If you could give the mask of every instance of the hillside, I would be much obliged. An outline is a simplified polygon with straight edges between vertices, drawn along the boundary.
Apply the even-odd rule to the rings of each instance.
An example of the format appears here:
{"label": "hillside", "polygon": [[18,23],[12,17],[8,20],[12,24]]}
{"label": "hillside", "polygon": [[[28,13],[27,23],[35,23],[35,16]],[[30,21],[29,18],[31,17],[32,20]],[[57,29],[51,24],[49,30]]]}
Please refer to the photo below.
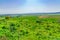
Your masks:
{"label": "hillside", "polygon": [[54,16],[50,15],[51,16],[46,15],[48,16],[17,16],[19,17],[16,16],[12,17],[8,16],[4,16],[0,17],[0,40],[60,40],[60,15],[52,15]]}

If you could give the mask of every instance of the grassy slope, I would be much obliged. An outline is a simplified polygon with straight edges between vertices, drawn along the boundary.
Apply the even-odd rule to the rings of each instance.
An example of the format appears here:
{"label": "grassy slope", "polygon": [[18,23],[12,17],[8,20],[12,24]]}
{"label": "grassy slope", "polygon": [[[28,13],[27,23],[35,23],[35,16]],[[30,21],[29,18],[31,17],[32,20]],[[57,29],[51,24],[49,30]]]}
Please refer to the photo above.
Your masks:
{"label": "grassy slope", "polygon": [[13,17],[8,16],[6,17],[0,17],[0,40],[60,40],[60,15],[55,15],[53,16],[27,16]]}

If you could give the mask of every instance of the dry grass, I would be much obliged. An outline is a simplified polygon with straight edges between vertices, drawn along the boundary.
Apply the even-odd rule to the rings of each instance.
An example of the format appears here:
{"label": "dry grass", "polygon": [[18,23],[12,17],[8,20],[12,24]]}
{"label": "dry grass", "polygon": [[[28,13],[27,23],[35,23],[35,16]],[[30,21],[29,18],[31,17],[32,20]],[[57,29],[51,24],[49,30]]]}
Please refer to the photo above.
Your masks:
{"label": "dry grass", "polygon": [[1,40],[7,40],[7,37],[6,36],[2,36],[0,39]]}
{"label": "dry grass", "polygon": [[38,16],[38,18],[56,18],[60,19],[60,16],[52,16],[46,15],[48,16]]}
{"label": "dry grass", "polygon": [[38,18],[49,18],[49,16],[38,16]]}

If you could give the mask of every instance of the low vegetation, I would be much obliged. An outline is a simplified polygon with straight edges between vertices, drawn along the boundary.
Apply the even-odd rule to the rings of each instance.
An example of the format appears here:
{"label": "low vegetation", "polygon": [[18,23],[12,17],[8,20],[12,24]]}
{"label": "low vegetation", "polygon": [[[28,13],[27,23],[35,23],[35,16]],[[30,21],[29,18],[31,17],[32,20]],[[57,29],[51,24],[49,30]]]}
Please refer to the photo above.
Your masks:
{"label": "low vegetation", "polygon": [[17,16],[19,17],[16,16],[12,17],[8,16],[4,16],[0,17],[0,40],[60,40],[60,15],[56,15],[58,16],[54,15],[50,16],[52,15],[48,16]]}

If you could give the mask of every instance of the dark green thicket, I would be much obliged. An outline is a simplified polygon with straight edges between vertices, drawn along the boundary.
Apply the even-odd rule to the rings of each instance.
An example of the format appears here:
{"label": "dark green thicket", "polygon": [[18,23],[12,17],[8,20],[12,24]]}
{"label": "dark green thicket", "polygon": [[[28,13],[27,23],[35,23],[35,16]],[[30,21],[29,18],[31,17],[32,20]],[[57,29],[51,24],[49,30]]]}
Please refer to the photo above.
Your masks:
{"label": "dark green thicket", "polygon": [[13,23],[11,23],[10,26],[15,26],[15,24]]}
{"label": "dark green thicket", "polygon": [[2,29],[6,29],[5,25],[4,27],[3,25]]}
{"label": "dark green thicket", "polygon": [[10,17],[11,16],[6,16],[5,19],[9,19]]}
{"label": "dark green thicket", "polygon": [[17,29],[15,27],[11,26],[10,29],[11,32],[13,32]]}
{"label": "dark green thicket", "polygon": [[20,36],[23,36],[28,34],[29,32],[28,31],[20,30]]}
{"label": "dark green thicket", "polygon": [[12,32],[16,31],[15,25],[16,24],[12,23],[10,25],[10,31]]}
{"label": "dark green thicket", "polygon": [[36,23],[42,23],[42,21],[38,20],[37,19]]}
{"label": "dark green thicket", "polygon": [[18,27],[20,27],[19,23],[17,26]]}

